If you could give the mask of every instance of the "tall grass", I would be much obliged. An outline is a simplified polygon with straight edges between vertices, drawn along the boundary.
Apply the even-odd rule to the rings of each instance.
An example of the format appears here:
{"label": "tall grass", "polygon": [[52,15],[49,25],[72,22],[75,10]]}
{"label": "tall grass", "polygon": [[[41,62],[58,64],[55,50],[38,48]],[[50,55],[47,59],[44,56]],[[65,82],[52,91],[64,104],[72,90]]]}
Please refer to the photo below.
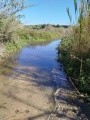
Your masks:
{"label": "tall grass", "polygon": [[[61,60],[65,66],[65,69],[67,73],[72,79],[80,91],[84,93],[90,94],[90,23],[90,11],[89,6],[87,2],[82,0],[80,2],[80,7],[78,7],[77,2],[78,1],[74,0],[75,12],[75,17],[77,12],[79,14],[77,19],[77,23],[73,25],[72,23],[72,30],[71,35],[68,36],[64,38],[63,39],[60,46],[59,45],[58,51],[60,58],[59,56],[59,60]],[[68,8],[68,13],[70,19],[70,15],[69,10]],[[71,22],[71,19],[70,20]]]}

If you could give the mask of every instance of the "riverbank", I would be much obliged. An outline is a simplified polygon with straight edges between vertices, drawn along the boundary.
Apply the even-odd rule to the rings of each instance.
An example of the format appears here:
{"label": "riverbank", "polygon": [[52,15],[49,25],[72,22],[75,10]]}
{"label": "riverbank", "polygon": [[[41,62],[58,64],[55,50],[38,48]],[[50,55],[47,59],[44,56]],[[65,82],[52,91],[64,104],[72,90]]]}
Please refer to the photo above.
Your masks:
{"label": "riverbank", "polygon": [[[74,53],[72,52],[75,52],[71,49],[75,49],[71,46],[73,46],[72,43],[73,45],[72,41],[73,37],[74,36],[70,35],[66,37],[62,39],[62,40],[59,46],[58,47],[58,61],[63,63],[65,72],[66,72],[70,79],[71,79],[78,90],[79,92],[87,97],[90,96],[90,72],[89,74],[90,66],[90,59],[89,61],[90,56],[89,51],[86,52],[83,57],[83,62],[80,58],[80,53],[75,53],[75,55],[73,55]],[[81,69],[81,64],[82,66],[82,72]]]}
{"label": "riverbank", "polygon": [[53,39],[57,39],[60,38],[60,34],[57,32],[52,32],[46,31],[48,32],[44,31],[31,31],[33,32],[29,31],[31,32],[24,31],[23,33],[24,28],[23,30],[20,31],[20,29],[18,33],[17,31],[17,36],[15,36],[16,40],[15,41],[13,40],[8,42],[2,43],[1,42],[0,49],[0,62],[1,62],[11,56],[16,52],[20,51],[24,46],[28,45],[32,45],[32,46],[36,45],[41,44],[41,45],[49,43],[49,42],[55,40]]}
{"label": "riverbank", "polygon": [[[70,119],[77,120],[89,120],[90,118],[90,109],[87,104],[86,104],[81,96],[81,94],[79,94],[75,88],[75,86],[73,86],[72,82],[69,80],[67,76],[64,72],[64,66],[60,63],[59,62],[60,67],[57,73],[56,74],[58,75],[54,75],[53,78],[56,83],[57,89],[54,95],[55,105],[55,113],[53,113],[50,115],[48,120],[72,120]],[[55,74],[54,72],[53,74]]]}
{"label": "riverbank", "polygon": [[[58,51],[58,62],[63,64],[64,66],[64,70],[66,73],[68,77],[68,79],[72,84],[74,87],[75,88],[71,90],[71,89],[66,90],[66,88],[64,89],[59,89],[57,93],[56,91],[56,102],[57,104],[57,99],[61,93],[61,95],[61,96],[58,102],[61,107],[58,109],[60,110],[62,106],[61,104],[63,101],[61,100],[64,100],[65,107],[62,109],[65,111],[67,110],[68,107],[66,107],[67,106],[66,103],[69,104],[72,104],[70,103],[71,101],[74,106],[77,106],[81,108],[81,112],[82,110],[86,115],[88,120],[90,119],[89,110],[90,112],[90,83],[89,79],[90,81],[89,68],[90,66],[89,61],[86,62],[85,60],[87,59],[89,60],[90,55],[89,57],[88,51],[86,54],[88,54],[83,57],[86,57],[82,59],[84,59],[83,64],[83,70],[81,76],[80,73],[80,63],[79,54],[78,57],[72,56],[71,55],[73,51],[71,50],[73,49],[72,46],[72,39],[73,39],[72,35],[71,35],[64,37],[61,42],[57,49]],[[72,107],[70,107],[71,105],[69,106],[68,104],[69,107],[69,109],[68,111],[71,111]],[[81,119],[86,120],[85,118],[74,118],[77,119]],[[70,86],[67,83],[66,81],[66,86]],[[78,111],[78,109],[76,110],[75,109],[74,113],[75,115],[75,110],[76,111]],[[62,93],[65,93],[64,96]],[[64,113],[60,113],[63,115]],[[64,86],[65,87],[60,87],[62,88],[66,87]],[[81,115],[81,116],[85,117],[82,115]],[[80,115],[79,112],[78,114]],[[62,116],[65,117],[67,116]],[[76,112],[76,114],[78,113]],[[66,114],[66,112],[65,113]]]}
{"label": "riverbank", "polygon": [[50,115],[48,120],[73,120],[71,119],[76,120],[89,120],[90,118],[90,106],[89,108],[88,104],[86,104],[80,94],[79,95],[75,88],[72,84],[70,80],[66,78],[62,79],[63,78],[59,79],[57,84],[58,88],[55,93],[54,95],[55,103],[55,113],[53,113]]}

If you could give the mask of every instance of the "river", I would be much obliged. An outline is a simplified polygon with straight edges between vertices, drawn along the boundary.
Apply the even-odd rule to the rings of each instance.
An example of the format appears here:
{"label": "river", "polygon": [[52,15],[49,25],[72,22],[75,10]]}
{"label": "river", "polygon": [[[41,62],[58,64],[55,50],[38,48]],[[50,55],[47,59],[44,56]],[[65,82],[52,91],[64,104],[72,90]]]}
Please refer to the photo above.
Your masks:
{"label": "river", "polygon": [[[0,120],[49,120],[49,118],[54,118],[54,117],[56,113],[56,105],[60,112],[64,111],[62,112],[64,113],[57,113],[60,115],[56,116],[62,118],[61,120],[66,116],[66,119],[71,116],[73,120],[76,114],[77,117],[77,112],[75,111],[78,111],[77,105],[69,104],[70,101],[65,100],[65,98],[67,98],[68,93],[69,95],[69,100],[71,100],[71,95],[72,97],[74,93],[70,84],[68,84],[69,82],[64,72],[63,73],[63,68],[62,64],[58,63],[57,60],[58,55],[57,52],[56,47],[60,44],[60,40],[56,40],[52,42],[44,45],[32,45],[24,46],[22,50],[7,61],[1,64],[0,69],[1,69],[0,74]],[[58,96],[56,95],[57,100],[59,98],[57,97],[61,96],[60,100],[61,104],[61,108],[57,106],[55,99],[55,91],[60,88],[61,92],[62,93],[58,92],[59,96]],[[68,113],[64,112],[67,108]],[[62,114],[65,116],[60,116]],[[56,120],[60,118],[58,118],[57,119],[53,119]],[[67,104],[65,103],[68,102]]]}
{"label": "river", "polygon": [[49,114],[52,114],[50,113],[54,112],[54,100],[53,96],[56,89],[57,88],[56,85],[55,79],[58,74],[59,74],[59,70],[60,66],[58,62],[57,61],[57,52],[56,48],[60,42],[60,40],[56,40],[46,45],[36,45],[31,46],[31,45],[26,46],[16,55],[15,55],[10,59],[6,62],[0,66],[1,69],[0,74],[0,98],[0,115],[1,119],[0,120],[11,120],[16,119],[16,120],[20,119],[22,120],[26,118],[31,119],[44,120],[48,118]]}

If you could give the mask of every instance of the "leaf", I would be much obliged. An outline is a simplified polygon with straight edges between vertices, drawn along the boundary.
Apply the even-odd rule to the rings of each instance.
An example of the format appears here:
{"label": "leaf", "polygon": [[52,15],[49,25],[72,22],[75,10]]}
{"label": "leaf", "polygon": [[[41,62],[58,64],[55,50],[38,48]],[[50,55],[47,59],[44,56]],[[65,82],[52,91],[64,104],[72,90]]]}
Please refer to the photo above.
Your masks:
{"label": "leaf", "polygon": [[68,17],[69,15],[70,22],[72,22],[72,16],[71,16],[69,8],[65,9],[67,10]]}
{"label": "leaf", "polygon": [[74,0],[74,3],[75,13],[76,15],[77,9],[77,0]]}

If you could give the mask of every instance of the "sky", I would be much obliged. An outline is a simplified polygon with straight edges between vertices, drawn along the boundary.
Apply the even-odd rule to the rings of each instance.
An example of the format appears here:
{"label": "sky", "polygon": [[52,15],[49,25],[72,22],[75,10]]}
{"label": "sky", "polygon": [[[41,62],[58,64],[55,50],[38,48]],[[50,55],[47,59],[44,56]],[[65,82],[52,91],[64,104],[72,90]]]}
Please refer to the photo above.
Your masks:
{"label": "sky", "polygon": [[72,17],[74,18],[74,8],[73,1],[75,0],[27,0],[28,3],[34,4],[34,6],[26,9],[21,12],[21,14],[23,14],[26,16],[22,18],[21,21],[23,24],[28,25],[44,24],[54,24],[58,25],[56,24],[63,25],[69,25],[70,23],[69,17],[68,17],[66,9],[68,6],[71,12]]}

